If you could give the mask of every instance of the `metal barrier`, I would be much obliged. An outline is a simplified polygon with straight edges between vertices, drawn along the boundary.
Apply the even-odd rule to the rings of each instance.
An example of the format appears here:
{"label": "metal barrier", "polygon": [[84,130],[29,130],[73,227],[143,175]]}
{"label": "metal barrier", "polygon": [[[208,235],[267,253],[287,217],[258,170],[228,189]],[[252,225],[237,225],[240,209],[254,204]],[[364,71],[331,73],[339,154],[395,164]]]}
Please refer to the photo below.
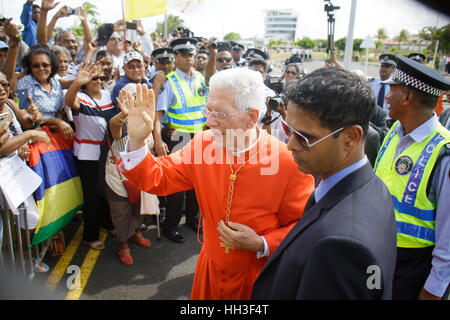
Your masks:
{"label": "metal barrier", "polygon": [[[17,272],[21,271],[30,281],[34,278],[36,268],[38,268],[49,247],[50,240],[32,247],[29,229],[28,227],[27,210],[23,203],[15,210],[10,210],[2,192],[0,190],[0,212],[2,219],[4,234],[4,238],[6,238],[6,253],[3,252],[3,242],[0,248],[0,263],[2,267],[6,266],[8,262],[11,264],[11,270]],[[20,225],[20,215],[23,215],[25,226],[25,239],[22,239],[22,233]],[[23,241],[26,241],[26,251],[24,255]],[[35,256],[33,259],[33,248],[35,252]],[[13,230],[15,230],[15,233],[13,237]],[[16,257],[18,261],[18,264],[16,263]]]}

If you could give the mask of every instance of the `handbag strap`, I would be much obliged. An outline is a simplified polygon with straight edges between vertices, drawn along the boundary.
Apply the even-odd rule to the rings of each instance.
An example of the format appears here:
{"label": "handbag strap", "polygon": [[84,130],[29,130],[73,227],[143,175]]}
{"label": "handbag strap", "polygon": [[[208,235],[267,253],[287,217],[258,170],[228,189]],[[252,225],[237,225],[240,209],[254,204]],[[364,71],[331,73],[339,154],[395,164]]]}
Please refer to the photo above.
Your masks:
{"label": "handbag strap", "polygon": [[[110,150],[112,155],[112,158],[115,164],[115,166],[122,181],[122,182],[125,180],[122,175],[118,167],[120,160],[118,160],[114,153],[109,136],[108,132],[108,128],[107,131],[105,133],[106,139]],[[106,117],[104,113],[98,105],[96,101],[85,91],[81,91],[85,94],[94,102],[96,108],[108,124],[107,118]]]}
{"label": "handbag strap", "polygon": [[[82,91],[82,93],[83,93],[89,97],[94,103],[96,108],[105,120],[107,124],[107,128],[108,128],[108,121],[106,117],[104,112],[101,109],[95,100],[95,99],[90,96],[86,91]],[[106,139],[113,158],[116,163],[117,161],[117,159],[111,146],[111,142],[109,137],[108,130],[109,129],[106,129],[105,136]]]}

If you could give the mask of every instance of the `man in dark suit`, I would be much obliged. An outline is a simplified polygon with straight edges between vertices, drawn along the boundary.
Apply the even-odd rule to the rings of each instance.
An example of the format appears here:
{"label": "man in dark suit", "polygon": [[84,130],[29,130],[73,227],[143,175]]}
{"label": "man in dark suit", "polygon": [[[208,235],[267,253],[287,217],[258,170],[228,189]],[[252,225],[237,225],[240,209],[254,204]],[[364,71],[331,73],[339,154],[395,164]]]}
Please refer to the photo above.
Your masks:
{"label": "man in dark suit", "polygon": [[253,287],[252,299],[392,299],[392,284],[396,255],[396,227],[392,199],[384,183],[375,175],[364,153],[364,143],[375,101],[373,92],[369,84],[346,70],[332,67],[319,69],[301,79],[286,93],[289,100],[285,130],[290,136],[288,144],[299,169],[304,172],[318,175],[322,181],[308,201],[303,216],[269,259]]}

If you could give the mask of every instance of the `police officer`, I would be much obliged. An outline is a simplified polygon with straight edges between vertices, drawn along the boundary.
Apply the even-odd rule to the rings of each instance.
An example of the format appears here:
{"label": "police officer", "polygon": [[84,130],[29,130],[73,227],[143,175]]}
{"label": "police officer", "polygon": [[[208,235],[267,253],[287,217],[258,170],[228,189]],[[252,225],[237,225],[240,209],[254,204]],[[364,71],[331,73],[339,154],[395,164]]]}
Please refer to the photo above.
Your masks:
{"label": "police officer", "polygon": [[408,59],[409,58],[413,60],[422,64],[424,64],[426,57],[421,53],[412,53],[408,55]]}
{"label": "police officer", "polygon": [[374,171],[386,184],[392,196],[397,224],[397,260],[393,293],[393,299],[440,299],[448,288],[450,277],[448,270],[450,263],[450,199],[450,132],[440,124],[434,110],[438,98],[443,91],[450,89],[450,82],[434,70],[401,55],[396,55],[396,69],[390,79],[383,82],[391,86],[386,98],[390,104],[389,116],[397,120],[388,133],[379,152]]}
{"label": "police officer", "polygon": [[[395,56],[391,54],[381,54],[379,57],[380,63],[381,63],[379,71],[379,77],[374,78],[370,80],[371,85],[374,91],[376,100],[376,104],[383,108],[387,114],[386,119],[390,119],[389,115],[389,104],[385,98],[389,90],[389,85],[382,82],[389,78],[393,72],[396,66]],[[388,124],[392,125],[392,121]]]}
{"label": "police officer", "polygon": [[[193,38],[179,38],[172,41],[170,45],[174,53],[176,70],[166,76],[167,80],[158,92],[155,122],[155,149],[159,157],[183,147],[193,136],[197,132],[202,131],[206,123],[206,119],[200,109],[206,104],[208,94],[203,75],[193,69],[197,40]],[[180,243],[184,242],[184,238],[177,228],[183,213],[183,202],[186,194],[186,223],[197,233],[198,227],[198,220],[197,216],[199,209],[196,199],[194,190],[167,195],[166,217],[164,224],[163,234],[172,241]],[[165,125],[175,130],[170,138],[164,141],[156,128],[161,126],[161,116],[165,112],[167,121]]]}
{"label": "police officer", "polygon": [[[173,71],[175,67],[174,62],[174,57],[173,50],[170,48],[158,48],[153,51],[152,54],[154,54],[155,58],[155,66],[156,72],[161,71],[163,71],[166,75]],[[149,81],[153,82],[154,75]]]}
{"label": "police officer", "polygon": [[243,55],[243,51],[245,48],[243,45],[233,41],[230,41],[231,52],[233,59],[233,67],[241,67],[246,66],[246,60],[242,57]]}

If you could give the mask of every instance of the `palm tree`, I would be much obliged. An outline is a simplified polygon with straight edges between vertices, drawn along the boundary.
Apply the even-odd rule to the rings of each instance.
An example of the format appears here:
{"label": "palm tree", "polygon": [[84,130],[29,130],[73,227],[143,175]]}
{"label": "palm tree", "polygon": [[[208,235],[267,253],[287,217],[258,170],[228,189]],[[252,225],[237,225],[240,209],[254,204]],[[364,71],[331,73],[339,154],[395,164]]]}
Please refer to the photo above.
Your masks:
{"label": "palm tree", "polygon": [[[168,14],[170,15],[167,15],[167,32],[170,34],[172,30],[177,28],[179,26],[184,24],[184,20],[177,16],[172,15]],[[164,32],[164,21],[162,22],[158,22],[157,24],[156,31],[155,31],[158,35],[162,36]]]}
{"label": "palm tree", "polygon": [[377,39],[380,41],[387,39],[388,37],[386,29],[382,28],[379,28],[377,31]]}
{"label": "palm tree", "polygon": [[408,41],[410,35],[408,30],[404,29],[402,29],[399,34],[396,38],[397,41],[401,44]]}

